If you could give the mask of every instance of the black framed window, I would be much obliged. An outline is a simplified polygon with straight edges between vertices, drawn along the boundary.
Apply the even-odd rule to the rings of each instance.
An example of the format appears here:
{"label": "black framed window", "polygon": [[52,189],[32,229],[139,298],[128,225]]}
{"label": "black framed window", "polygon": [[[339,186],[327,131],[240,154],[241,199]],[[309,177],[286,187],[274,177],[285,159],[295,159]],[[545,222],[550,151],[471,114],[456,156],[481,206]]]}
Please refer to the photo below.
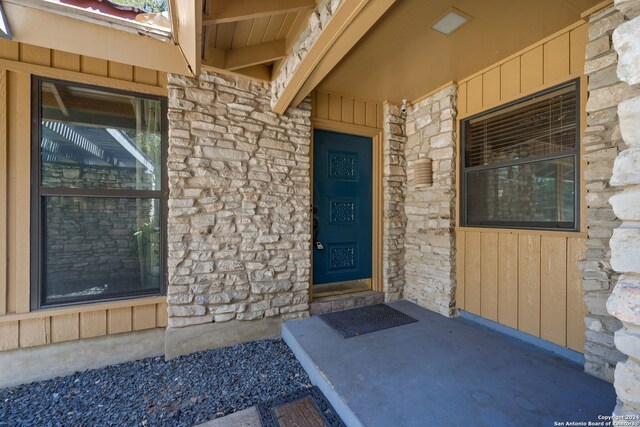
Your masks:
{"label": "black framed window", "polygon": [[32,213],[31,240],[32,309],[44,307],[163,294],[165,289],[165,236],[167,181],[166,175],[167,119],[165,98],[126,92],[56,80],[34,77],[32,84]]}
{"label": "black framed window", "polygon": [[461,202],[461,222],[462,226],[564,230],[579,230],[579,88],[576,80],[533,95],[521,100],[463,120],[461,126],[462,157],[461,162],[462,193]]}

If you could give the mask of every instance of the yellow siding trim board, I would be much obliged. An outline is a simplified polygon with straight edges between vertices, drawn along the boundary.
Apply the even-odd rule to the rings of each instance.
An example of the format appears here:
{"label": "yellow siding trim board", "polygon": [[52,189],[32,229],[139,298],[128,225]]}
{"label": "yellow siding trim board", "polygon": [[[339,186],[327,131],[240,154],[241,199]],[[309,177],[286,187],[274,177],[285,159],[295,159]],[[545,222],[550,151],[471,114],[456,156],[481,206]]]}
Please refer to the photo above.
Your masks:
{"label": "yellow siding trim board", "polygon": [[7,240],[7,206],[8,208],[7,189],[8,185],[7,178],[8,156],[7,123],[8,118],[7,113],[7,74],[6,69],[0,69],[0,316],[7,314],[7,285],[8,273],[7,269],[8,265]]}

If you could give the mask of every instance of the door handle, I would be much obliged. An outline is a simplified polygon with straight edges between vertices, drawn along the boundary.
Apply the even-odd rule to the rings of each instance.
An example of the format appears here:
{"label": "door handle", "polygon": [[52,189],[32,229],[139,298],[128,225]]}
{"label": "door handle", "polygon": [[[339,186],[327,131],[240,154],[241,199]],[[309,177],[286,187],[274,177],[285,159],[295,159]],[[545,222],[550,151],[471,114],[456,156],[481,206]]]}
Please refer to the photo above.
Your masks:
{"label": "door handle", "polygon": [[[324,248],[323,244],[319,241],[318,242],[319,227],[319,223],[318,219],[314,217],[313,220],[313,241],[316,248],[316,249],[320,250],[324,250]],[[314,207],[314,214],[317,214],[317,209],[318,208]]]}

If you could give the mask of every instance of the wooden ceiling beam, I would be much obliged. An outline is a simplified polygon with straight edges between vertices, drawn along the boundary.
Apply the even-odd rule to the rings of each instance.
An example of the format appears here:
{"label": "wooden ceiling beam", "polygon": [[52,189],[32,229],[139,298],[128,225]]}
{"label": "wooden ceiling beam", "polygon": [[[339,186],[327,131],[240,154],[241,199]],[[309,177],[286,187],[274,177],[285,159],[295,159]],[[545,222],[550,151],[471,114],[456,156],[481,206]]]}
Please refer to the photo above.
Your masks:
{"label": "wooden ceiling beam", "polygon": [[316,0],[218,0],[210,4],[208,13],[203,18],[202,25],[211,25],[229,22],[234,22],[267,16],[284,13],[296,12],[302,10],[316,7]]}
{"label": "wooden ceiling beam", "polygon": [[[278,40],[236,49],[225,50],[209,46],[205,52],[205,56],[202,60],[203,65],[221,70],[236,71],[279,60],[286,56],[286,41],[282,39]],[[264,78],[264,69],[259,69],[261,78]]]}
{"label": "wooden ceiling beam", "polygon": [[230,50],[225,52],[224,68],[228,70],[236,70],[257,65],[276,61],[286,56],[286,41],[283,39]]}

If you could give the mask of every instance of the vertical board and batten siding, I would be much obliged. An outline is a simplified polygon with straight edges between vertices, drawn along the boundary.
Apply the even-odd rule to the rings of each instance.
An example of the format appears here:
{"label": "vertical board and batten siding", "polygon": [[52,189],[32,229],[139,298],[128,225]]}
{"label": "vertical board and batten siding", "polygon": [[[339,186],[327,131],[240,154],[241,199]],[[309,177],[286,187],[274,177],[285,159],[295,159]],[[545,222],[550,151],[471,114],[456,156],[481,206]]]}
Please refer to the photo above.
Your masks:
{"label": "vertical board and batten siding", "polygon": [[[583,259],[586,222],[583,183],[580,196],[582,201],[581,233],[461,227],[457,226],[457,284],[456,299],[458,308],[580,352],[584,351],[584,336],[585,332],[582,281],[577,261]],[[583,74],[588,24],[580,22],[460,82],[458,96],[458,119],[462,119],[575,78],[580,78],[581,114],[581,136],[586,122],[586,79]]]}
{"label": "vertical board and batten siding", "polygon": [[164,296],[106,303],[89,304],[30,312],[30,215],[31,95],[31,77],[35,75],[123,90],[166,96],[166,74],[152,70],[14,42],[0,40],[0,351],[34,346],[158,327],[167,327],[167,308]]}
{"label": "vertical board and batten siding", "polygon": [[383,125],[383,120],[382,105],[376,102],[364,100],[352,97],[320,91],[314,91],[312,94],[312,118],[328,120],[335,122],[364,126],[372,128],[382,129]]}

